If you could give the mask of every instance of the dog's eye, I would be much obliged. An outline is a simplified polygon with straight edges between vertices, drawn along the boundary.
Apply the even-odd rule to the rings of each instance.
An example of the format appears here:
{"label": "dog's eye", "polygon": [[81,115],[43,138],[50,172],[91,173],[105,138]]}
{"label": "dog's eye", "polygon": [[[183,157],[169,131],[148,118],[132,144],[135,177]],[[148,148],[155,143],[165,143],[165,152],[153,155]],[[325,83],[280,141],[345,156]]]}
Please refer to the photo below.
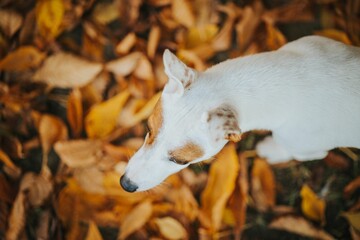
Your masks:
{"label": "dog's eye", "polygon": [[170,161],[177,164],[182,165],[186,165],[188,162],[183,161],[175,158],[174,157],[170,157],[169,160]]}

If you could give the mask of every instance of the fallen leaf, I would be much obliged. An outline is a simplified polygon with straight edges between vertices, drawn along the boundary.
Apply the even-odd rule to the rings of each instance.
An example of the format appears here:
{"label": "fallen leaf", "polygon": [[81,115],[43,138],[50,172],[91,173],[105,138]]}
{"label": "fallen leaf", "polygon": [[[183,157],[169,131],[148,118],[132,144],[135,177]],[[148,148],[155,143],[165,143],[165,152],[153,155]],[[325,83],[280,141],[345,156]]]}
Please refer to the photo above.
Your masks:
{"label": "fallen leaf", "polygon": [[360,231],[360,212],[345,212],[341,214],[341,215],[347,219],[350,224],[355,230]]}
{"label": "fallen leaf", "polygon": [[95,140],[74,140],[70,141],[61,141],[56,143],[54,147],[55,150],[65,164],[71,168],[83,168],[88,167],[98,162],[100,157],[102,154],[102,147],[103,145],[101,141]]}
{"label": "fallen leaf", "polygon": [[143,227],[150,218],[152,213],[152,205],[150,201],[144,201],[135,207],[126,217],[122,223],[120,228],[120,232],[118,236],[118,239],[126,239],[129,235],[133,233],[137,230]]}
{"label": "fallen leaf", "polygon": [[141,58],[143,53],[139,52],[134,52],[122,58],[117,59],[109,62],[105,65],[105,68],[116,75],[122,76],[126,76],[133,72],[137,66],[138,62]]}
{"label": "fallen leaf", "polygon": [[85,240],[101,240],[103,239],[99,230],[97,226],[94,221],[90,221],[89,226],[89,227]]}
{"label": "fallen leaf", "polygon": [[207,25],[200,27],[192,27],[188,29],[186,36],[185,42],[185,46],[187,49],[191,49],[207,43],[210,43],[215,37],[219,30],[216,24],[208,24]]}
{"label": "fallen leaf", "polygon": [[134,126],[143,120],[149,117],[153,110],[156,104],[159,100],[161,96],[161,92],[160,92],[156,94],[144,105],[139,110],[135,104],[142,100],[137,100],[133,101],[133,104],[130,104],[124,108],[121,114],[119,115],[118,120],[118,125],[124,127],[132,127]]}
{"label": "fallen leaf", "polygon": [[134,76],[140,79],[148,81],[154,81],[154,75],[151,63],[148,58],[144,55],[143,54],[140,58],[134,71]]}
{"label": "fallen leaf", "polygon": [[36,235],[38,239],[49,239],[50,231],[49,232],[51,218],[51,214],[49,209],[43,209],[40,214],[39,218],[39,222],[37,227],[36,230]]}
{"label": "fallen leaf", "polygon": [[113,131],[116,126],[117,119],[119,115],[122,108],[126,102],[130,95],[129,91],[126,90],[109,99],[108,100],[96,105],[91,108],[85,119],[85,127],[87,135],[91,138],[101,138],[106,136]]}
{"label": "fallen leaf", "polygon": [[189,1],[187,0],[173,0],[172,3],[172,15],[175,20],[181,24],[188,28],[193,27],[195,24],[195,17],[192,10],[192,7]]}
{"label": "fallen leaf", "polygon": [[346,185],[344,189],[344,193],[346,197],[350,197],[356,190],[360,188],[360,176],[358,177],[357,177],[350,182],[350,183]]}
{"label": "fallen leaf", "polygon": [[317,221],[323,222],[325,219],[325,210],[326,204],[324,199],[320,199],[313,191],[309,186],[305,184],[300,191],[300,194],[302,198],[301,207],[302,211],[304,215],[312,220]]}
{"label": "fallen leaf", "polygon": [[34,174],[36,173],[29,172],[24,175],[21,181],[20,187],[20,191],[27,192],[27,200],[32,206],[36,206],[37,207],[41,206],[51,193],[53,189],[53,184],[51,180],[46,176],[40,174],[40,175]]}
{"label": "fallen leaf", "polygon": [[353,44],[351,42],[351,41],[348,36],[347,33],[344,32],[336,29],[325,29],[323,30],[314,32],[316,33],[314,34],[325,37],[338,41],[342,42],[349,45]]}
{"label": "fallen leaf", "polygon": [[0,149],[0,161],[2,162],[11,169],[18,172],[19,171],[21,170],[12,162],[10,158],[4,151]]}
{"label": "fallen leaf", "polygon": [[26,200],[25,195],[23,191],[20,191],[17,196],[13,204],[10,215],[8,221],[8,227],[6,232],[5,239],[10,240],[15,240],[19,239],[19,236],[23,230],[23,229],[25,225],[26,217],[26,213],[25,202]]}
{"label": "fallen leaf", "polygon": [[274,174],[270,166],[264,159],[256,158],[254,161],[252,170],[251,175],[251,193],[255,203],[256,208],[261,211],[266,211],[275,206],[276,194],[275,188],[276,186]]}
{"label": "fallen leaf", "polygon": [[87,60],[71,54],[62,52],[60,52],[47,58],[41,68],[37,70],[33,77],[33,80],[38,81],[44,82],[53,87],[68,88],[80,87],[84,86],[90,82],[103,68],[101,63],[91,62]]}
{"label": "fallen leaf", "polygon": [[186,239],[187,237],[187,233],[185,228],[175,219],[171,217],[165,217],[163,218],[157,218],[154,220],[162,236],[168,239],[174,240],[179,239]]}
{"label": "fallen leaf", "polygon": [[152,27],[149,34],[147,48],[147,54],[150,59],[153,59],[155,56],[158,45],[160,40],[161,34],[161,30],[159,26],[155,25],[156,26],[152,26]]}
{"label": "fallen leaf", "polygon": [[12,10],[4,9],[0,9],[0,28],[6,36],[10,38],[18,31],[21,26],[23,22],[23,19],[21,15],[16,12]]}
{"label": "fallen leaf", "polygon": [[67,119],[71,128],[72,132],[72,134],[75,138],[80,136],[81,133],[83,129],[83,113],[82,96],[81,92],[79,89],[75,88],[76,89],[73,89],[68,98],[67,105]]}
{"label": "fallen leaf", "polygon": [[208,182],[204,190],[201,195],[201,209],[200,209],[207,218],[210,219],[211,225],[209,231],[213,233],[220,229],[222,219],[224,210],[227,202],[233,191],[235,187],[236,178],[238,174],[239,166],[238,158],[236,153],[235,144],[228,144],[216,157],[216,161],[212,163],[209,171],[209,175]]}
{"label": "fallen leaf", "polygon": [[329,166],[333,168],[335,168],[341,170],[345,170],[349,168],[350,167],[350,163],[347,159],[347,158],[341,155],[330,151],[326,157],[324,159],[325,163]]}
{"label": "fallen leaf", "polygon": [[166,195],[169,201],[174,203],[173,209],[176,211],[181,213],[187,217],[190,221],[194,221],[197,216],[198,216],[199,208],[198,204],[191,191],[186,185],[182,185],[181,187],[175,188],[171,191],[167,191]]}
{"label": "fallen leaf", "polygon": [[287,43],[286,39],[285,36],[275,27],[273,23],[269,21],[265,21],[266,25],[267,33],[266,44],[269,50],[276,50]]}
{"label": "fallen leaf", "polygon": [[97,4],[92,12],[92,16],[94,20],[98,23],[105,25],[119,18],[119,12],[114,2],[107,2],[105,3],[99,3]]}
{"label": "fallen leaf", "polygon": [[32,68],[38,67],[41,63],[45,57],[45,55],[36,48],[32,46],[23,46],[14,51],[10,53],[4,58],[0,60],[0,70],[9,71],[22,71],[29,70]]}
{"label": "fallen leaf", "polygon": [[97,166],[89,166],[91,167],[83,168],[79,168],[75,169],[73,174],[74,178],[82,189],[87,192],[89,193],[93,193],[104,194],[105,190],[103,186],[103,172],[99,170]]}
{"label": "fallen leaf", "polygon": [[314,226],[303,218],[299,217],[289,216],[285,216],[278,218],[273,221],[269,224],[269,228],[276,229],[284,230],[290,232],[315,239],[324,240],[333,240],[334,238],[323,230],[315,228]]}
{"label": "fallen leaf", "polygon": [[64,4],[62,0],[50,0],[52,1],[44,0],[40,0],[36,2],[36,8],[35,6],[37,24],[40,33],[45,39],[50,40],[56,37],[60,32],[60,26],[62,22],[64,14],[65,9]]}
{"label": "fallen leaf", "polygon": [[118,54],[127,54],[135,44],[137,39],[136,34],[133,32],[132,32],[128,34],[116,45],[115,50]]}

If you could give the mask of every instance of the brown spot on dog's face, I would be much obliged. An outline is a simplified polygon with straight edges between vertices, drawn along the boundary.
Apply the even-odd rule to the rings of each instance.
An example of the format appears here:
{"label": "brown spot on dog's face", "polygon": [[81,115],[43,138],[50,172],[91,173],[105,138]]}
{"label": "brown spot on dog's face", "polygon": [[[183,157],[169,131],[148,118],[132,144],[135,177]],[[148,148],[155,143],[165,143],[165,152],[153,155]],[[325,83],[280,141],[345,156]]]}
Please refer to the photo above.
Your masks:
{"label": "brown spot on dog's face", "polygon": [[201,147],[194,143],[189,143],[185,145],[172,151],[169,153],[170,157],[170,158],[174,159],[177,164],[185,165],[186,164],[190,162],[203,156],[205,154],[204,153]]}
{"label": "brown spot on dog's face", "polygon": [[156,105],[153,111],[148,120],[149,134],[146,144],[151,145],[155,140],[162,126],[163,122],[163,120],[161,98]]}

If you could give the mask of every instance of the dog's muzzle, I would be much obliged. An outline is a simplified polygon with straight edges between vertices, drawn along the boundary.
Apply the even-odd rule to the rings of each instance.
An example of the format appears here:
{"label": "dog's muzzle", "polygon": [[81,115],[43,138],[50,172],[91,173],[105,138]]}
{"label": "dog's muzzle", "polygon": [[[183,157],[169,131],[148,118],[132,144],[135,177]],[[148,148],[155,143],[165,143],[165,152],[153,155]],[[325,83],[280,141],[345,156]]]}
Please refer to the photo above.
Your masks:
{"label": "dog's muzzle", "polygon": [[125,191],[130,192],[135,192],[138,188],[138,186],[134,183],[127,177],[126,178],[125,173],[120,179],[120,184]]}

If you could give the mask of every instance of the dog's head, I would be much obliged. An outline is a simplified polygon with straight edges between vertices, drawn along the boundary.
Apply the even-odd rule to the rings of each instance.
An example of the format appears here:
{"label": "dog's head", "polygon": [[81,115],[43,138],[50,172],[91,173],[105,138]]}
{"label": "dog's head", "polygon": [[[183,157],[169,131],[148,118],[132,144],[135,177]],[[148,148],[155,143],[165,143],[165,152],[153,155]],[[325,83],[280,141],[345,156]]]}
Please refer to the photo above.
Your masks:
{"label": "dog's head", "polygon": [[157,185],[170,175],[190,165],[210,158],[220,151],[229,140],[234,141],[239,141],[241,133],[238,125],[236,113],[229,106],[219,103],[219,105],[211,109],[205,109],[201,103],[202,98],[199,89],[195,91],[197,81],[207,76],[203,76],[195,70],[188,67],[183,63],[174,55],[170,51],[166,50],[163,57],[165,71],[169,79],[164,89],[161,97],[148,121],[148,131],[143,145],[130,160],[126,168],[125,173],[121,178],[120,183],[125,190],[130,192],[147,190]]}

